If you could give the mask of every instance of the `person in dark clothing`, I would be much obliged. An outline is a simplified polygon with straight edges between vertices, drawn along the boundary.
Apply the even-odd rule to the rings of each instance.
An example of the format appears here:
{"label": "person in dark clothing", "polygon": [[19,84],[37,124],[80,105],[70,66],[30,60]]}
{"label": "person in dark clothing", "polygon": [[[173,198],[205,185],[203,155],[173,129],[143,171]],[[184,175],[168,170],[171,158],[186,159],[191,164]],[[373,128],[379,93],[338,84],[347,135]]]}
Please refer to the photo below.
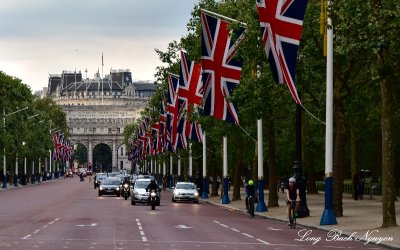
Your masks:
{"label": "person in dark clothing", "polygon": [[247,183],[246,188],[246,195],[245,199],[246,209],[248,212],[249,208],[249,196],[255,197],[255,188],[253,180],[250,179]]}
{"label": "person in dark clothing", "polygon": [[296,179],[292,177],[289,180],[289,184],[287,189],[285,189],[286,196],[286,200],[288,211],[288,217],[290,221],[291,215],[290,217],[291,201],[296,201],[296,206],[295,211],[297,211],[300,205],[300,202],[299,189],[296,185]]}
{"label": "person in dark clothing", "polygon": [[358,200],[359,198],[359,190],[358,192],[359,187],[359,183],[360,179],[358,174],[356,172],[353,177],[353,196],[354,200]]}
{"label": "person in dark clothing", "polygon": [[[156,190],[154,191],[159,192],[159,187],[155,181],[156,180],[152,179],[146,188],[146,192],[150,192],[152,190]],[[148,200],[148,204],[150,204],[150,195],[149,193]]]}

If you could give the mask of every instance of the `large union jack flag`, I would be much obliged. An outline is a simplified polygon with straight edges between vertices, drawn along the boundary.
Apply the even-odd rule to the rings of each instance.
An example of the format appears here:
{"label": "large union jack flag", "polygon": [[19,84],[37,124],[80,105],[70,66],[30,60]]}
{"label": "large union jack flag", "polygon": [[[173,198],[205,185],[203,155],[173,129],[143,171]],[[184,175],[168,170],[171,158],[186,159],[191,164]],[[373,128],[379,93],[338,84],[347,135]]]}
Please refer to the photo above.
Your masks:
{"label": "large union jack flag", "polygon": [[296,90],[295,81],[295,71],[298,48],[300,41],[304,16],[307,4],[307,0],[256,0],[256,2],[263,38],[263,47],[270,63],[274,78],[277,83],[286,83],[296,103],[300,104],[301,102]]}
{"label": "large union jack flag", "polygon": [[241,28],[236,33],[235,40],[231,39],[232,33],[229,27],[229,23],[223,20],[213,17],[203,12],[201,13],[202,35],[202,54],[201,58],[202,70],[202,78],[204,86],[204,114],[212,116],[216,118],[237,124],[239,124],[239,121],[235,105],[227,99],[232,95],[235,88],[239,82],[241,77],[241,73],[242,61],[237,60],[233,57],[237,54],[238,45],[244,37],[245,28]]}
{"label": "large union jack flag", "polygon": [[167,144],[166,146],[168,151],[175,151],[176,148],[173,147],[176,145],[177,130],[178,110],[178,102],[177,98],[179,87],[179,77],[175,75],[169,73],[168,78],[168,83],[167,106],[167,126],[166,130]]}
{"label": "large union jack flag", "polygon": [[202,142],[202,132],[201,128],[200,123],[191,119],[193,115],[194,109],[201,105],[203,100],[203,85],[201,79],[201,64],[191,61],[186,57],[186,53],[181,50],[181,65],[179,83],[179,87],[178,100],[179,110],[178,133],[184,134],[186,137],[198,142]]}

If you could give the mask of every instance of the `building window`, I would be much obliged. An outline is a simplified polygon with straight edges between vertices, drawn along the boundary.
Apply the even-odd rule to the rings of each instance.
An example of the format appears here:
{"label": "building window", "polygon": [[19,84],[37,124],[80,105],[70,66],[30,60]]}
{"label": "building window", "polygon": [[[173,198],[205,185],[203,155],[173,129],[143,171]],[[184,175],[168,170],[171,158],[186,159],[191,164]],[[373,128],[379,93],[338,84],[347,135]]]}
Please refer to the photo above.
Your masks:
{"label": "building window", "polygon": [[86,135],[87,132],[87,128],[84,128],[84,132]]}
{"label": "building window", "polygon": [[96,133],[96,128],[93,128],[93,133]]}
{"label": "building window", "polygon": [[120,151],[120,155],[123,156],[123,148],[121,146]]}
{"label": "building window", "polygon": [[119,135],[120,132],[120,128],[117,128],[117,132]]}
{"label": "building window", "polygon": [[108,128],[108,133],[111,134],[112,133],[112,129],[110,128]]}

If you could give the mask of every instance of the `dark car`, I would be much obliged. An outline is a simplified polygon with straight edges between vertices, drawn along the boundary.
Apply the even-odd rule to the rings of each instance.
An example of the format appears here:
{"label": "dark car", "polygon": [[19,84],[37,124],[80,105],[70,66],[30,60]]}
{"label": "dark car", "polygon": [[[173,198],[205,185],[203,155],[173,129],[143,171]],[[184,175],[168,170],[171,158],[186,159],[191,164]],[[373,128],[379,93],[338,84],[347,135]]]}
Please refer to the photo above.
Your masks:
{"label": "dark car", "polygon": [[107,174],[105,173],[97,173],[94,178],[94,189],[95,189],[100,186],[101,181],[107,178]]}
{"label": "dark car", "polygon": [[120,185],[121,183],[120,178],[116,177],[109,177],[105,179],[100,183],[98,191],[98,196],[107,195],[116,195],[118,198],[120,195]]}

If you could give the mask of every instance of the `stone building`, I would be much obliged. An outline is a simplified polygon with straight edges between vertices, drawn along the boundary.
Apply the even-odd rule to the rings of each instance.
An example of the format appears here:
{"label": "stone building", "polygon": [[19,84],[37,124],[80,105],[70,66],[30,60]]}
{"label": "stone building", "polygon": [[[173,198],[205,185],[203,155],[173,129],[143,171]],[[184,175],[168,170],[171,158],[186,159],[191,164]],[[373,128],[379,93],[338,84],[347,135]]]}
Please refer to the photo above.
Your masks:
{"label": "stone building", "polygon": [[[61,106],[66,114],[71,136],[71,140],[72,144],[81,144],[86,147],[88,154],[88,163],[92,166],[95,171],[118,170],[124,169],[131,170],[131,163],[128,161],[127,150],[129,150],[124,143],[123,133],[125,126],[132,123],[140,117],[140,113],[148,104],[150,97],[156,92],[156,84],[148,82],[133,82],[130,70],[111,70],[109,74],[102,79],[98,71],[92,79],[82,77],[81,71],[64,71],[60,74],[50,74],[47,90],[47,96],[50,96],[57,104]],[[104,156],[94,154],[94,151],[99,152],[111,152],[112,166],[105,166],[99,159]],[[106,147],[105,151],[96,151],[97,147]]]}

